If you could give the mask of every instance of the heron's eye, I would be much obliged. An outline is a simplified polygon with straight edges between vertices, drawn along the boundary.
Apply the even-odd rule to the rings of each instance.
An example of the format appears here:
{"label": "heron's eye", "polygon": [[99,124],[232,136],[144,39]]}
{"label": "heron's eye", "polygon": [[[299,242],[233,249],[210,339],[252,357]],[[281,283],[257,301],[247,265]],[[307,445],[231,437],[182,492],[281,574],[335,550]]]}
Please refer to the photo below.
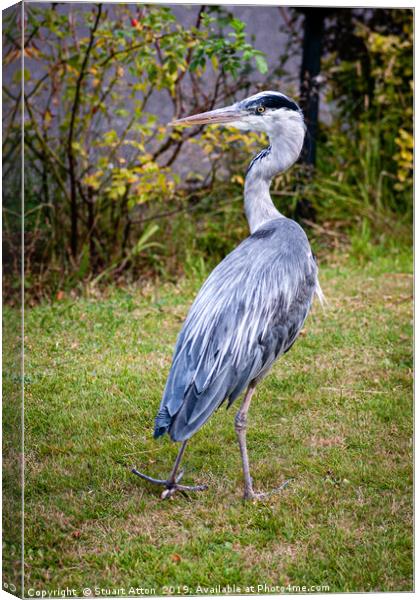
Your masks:
{"label": "heron's eye", "polygon": [[260,105],[260,106],[257,107],[257,112],[261,114],[265,112],[265,107]]}

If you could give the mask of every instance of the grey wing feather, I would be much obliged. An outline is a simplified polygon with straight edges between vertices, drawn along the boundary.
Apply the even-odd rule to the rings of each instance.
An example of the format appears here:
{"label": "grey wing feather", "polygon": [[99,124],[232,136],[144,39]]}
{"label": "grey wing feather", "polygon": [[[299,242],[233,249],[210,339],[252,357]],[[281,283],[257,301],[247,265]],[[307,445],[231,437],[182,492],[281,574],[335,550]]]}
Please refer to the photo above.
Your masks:
{"label": "grey wing feather", "polygon": [[310,309],[314,294],[318,289],[316,264],[304,231],[293,221],[282,218],[267,223],[244,241],[219,264],[203,285],[189,312],[176,344],[173,361],[155,424],[155,438],[168,431],[172,439],[178,441],[188,439],[201,427],[226,398],[231,403],[255,379],[262,377],[270,368],[277,357],[288,350],[296,339]]}

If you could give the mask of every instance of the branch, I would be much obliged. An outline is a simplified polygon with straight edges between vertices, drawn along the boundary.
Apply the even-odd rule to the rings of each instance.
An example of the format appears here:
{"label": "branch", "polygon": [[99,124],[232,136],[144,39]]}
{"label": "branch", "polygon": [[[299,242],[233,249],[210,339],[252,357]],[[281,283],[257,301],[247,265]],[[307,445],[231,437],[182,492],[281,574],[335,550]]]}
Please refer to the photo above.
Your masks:
{"label": "branch", "polygon": [[49,155],[55,162],[59,167],[68,172],[68,168],[66,166],[55,153],[52,149],[50,145],[47,144],[39,130],[38,124],[32,110],[32,108],[28,101],[27,97],[25,95],[24,99],[26,108],[28,112],[34,131],[39,142],[43,150],[45,155]]}
{"label": "branch", "polygon": [[89,41],[76,85],[75,96],[71,116],[67,146],[67,150],[70,176],[70,191],[71,213],[71,249],[74,259],[77,255],[78,237],[78,222],[77,199],[76,162],[73,150],[73,143],[75,124],[80,101],[81,86],[86,73],[86,69],[94,41],[95,35],[100,19],[102,11],[102,4],[98,4],[98,9],[95,21],[93,27],[91,28]]}
{"label": "branch", "polygon": [[[196,204],[192,205],[188,204],[178,208],[137,219],[131,219],[129,216],[129,222],[133,224],[139,224],[171,216],[185,212],[189,213],[202,208],[202,203],[208,196],[207,192],[209,187],[205,185],[193,192],[185,199],[187,203],[191,197],[196,198],[201,192],[203,195]],[[219,201],[218,206],[226,204],[230,204],[235,201],[242,198],[242,196],[234,197],[233,198],[228,195],[224,201]],[[212,176],[210,184],[212,184],[214,180],[214,173]]]}
{"label": "branch", "polygon": [[[48,71],[44,76],[39,79],[36,84],[31,91],[26,94],[27,99],[29,99],[32,95],[36,93],[36,92],[39,88],[50,75],[50,74]],[[59,65],[54,65],[54,69],[55,68]],[[59,64],[63,61],[59,61],[61,62],[57,64]]]}
{"label": "branch", "polygon": [[[144,47],[145,41],[136,44],[124,49],[115,51],[110,54],[107,58],[100,62],[98,66],[101,67],[105,66],[106,64],[116,56],[129,53],[137,49]],[[159,36],[155,36],[155,40],[160,40],[173,35],[173,32],[170,32]]]}

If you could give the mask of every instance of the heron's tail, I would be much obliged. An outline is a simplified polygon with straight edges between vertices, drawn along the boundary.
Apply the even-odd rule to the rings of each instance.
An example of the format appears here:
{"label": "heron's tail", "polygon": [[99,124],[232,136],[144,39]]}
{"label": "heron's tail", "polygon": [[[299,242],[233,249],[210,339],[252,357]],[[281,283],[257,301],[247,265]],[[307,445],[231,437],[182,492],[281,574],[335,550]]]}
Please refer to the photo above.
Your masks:
{"label": "heron's tail", "polygon": [[158,413],[155,420],[154,439],[158,438],[163,435],[167,432],[171,424],[172,418],[167,408],[163,407]]}

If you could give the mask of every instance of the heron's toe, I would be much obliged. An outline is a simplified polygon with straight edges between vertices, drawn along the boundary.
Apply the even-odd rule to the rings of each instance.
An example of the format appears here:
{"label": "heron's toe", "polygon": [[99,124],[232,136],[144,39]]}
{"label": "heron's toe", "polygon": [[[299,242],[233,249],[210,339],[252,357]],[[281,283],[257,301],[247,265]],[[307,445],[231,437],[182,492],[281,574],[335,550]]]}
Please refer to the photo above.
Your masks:
{"label": "heron's toe", "polygon": [[172,487],[166,489],[162,492],[161,497],[162,500],[169,499],[174,495],[178,488]]}
{"label": "heron's toe", "polygon": [[181,469],[179,473],[176,478],[176,483],[180,482],[183,477],[185,472],[184,469]]}
{"label": "heron's toe", "polygon": [[289,479],[282,483],[279,487],[275,488],[268,492],[256,492],[252,489],[245,489],[243,498],[246,500],[263,500],[275,494],[279,493],[285,489],[294,479]]}

